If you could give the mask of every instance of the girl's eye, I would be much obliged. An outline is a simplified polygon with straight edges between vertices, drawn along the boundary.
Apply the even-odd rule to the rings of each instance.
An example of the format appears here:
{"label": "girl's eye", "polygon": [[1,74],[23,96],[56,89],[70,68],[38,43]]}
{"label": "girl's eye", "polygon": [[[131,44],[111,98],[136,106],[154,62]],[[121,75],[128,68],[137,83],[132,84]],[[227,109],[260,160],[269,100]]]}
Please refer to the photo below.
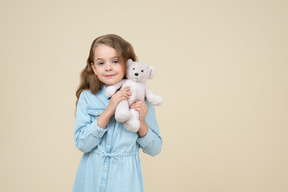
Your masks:
{"label": "girl's eye", "polygon": [[141,72],[144,72],[142,69]]}
{"label": "girl's eye", "polygon": [[113,63],[119,63],[119,61],[118,60],[114,60]]}
{"label": "girl's eye", "polygon": [[99,62],[98,65],[103,65],[105,63],[103,62]]}

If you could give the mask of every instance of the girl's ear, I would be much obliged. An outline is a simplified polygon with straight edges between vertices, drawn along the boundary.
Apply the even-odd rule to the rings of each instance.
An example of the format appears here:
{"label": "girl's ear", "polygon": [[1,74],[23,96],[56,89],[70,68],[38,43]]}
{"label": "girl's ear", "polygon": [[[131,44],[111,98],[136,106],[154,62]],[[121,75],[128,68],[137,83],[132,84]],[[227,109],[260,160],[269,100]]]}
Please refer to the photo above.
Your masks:
{"label": "girl's ear", "polygon": [[153,66],[149,66],[149,67],[150,72],[149,79],[151,79],[155,76],[156,72],[155,68]]}
{"label": "girl's ear", "polygon": [[95,75],[97,76],[97,74],[95,66],[93,63],[90,63],[92,69]]}

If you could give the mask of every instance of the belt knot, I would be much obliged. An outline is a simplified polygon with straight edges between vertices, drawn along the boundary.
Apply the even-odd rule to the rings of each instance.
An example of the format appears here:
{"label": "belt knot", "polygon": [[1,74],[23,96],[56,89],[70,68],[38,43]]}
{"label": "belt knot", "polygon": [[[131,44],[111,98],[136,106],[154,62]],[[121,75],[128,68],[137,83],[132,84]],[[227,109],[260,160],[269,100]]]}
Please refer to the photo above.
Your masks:
{"label": "belt knot", "polygon": [[119,159],[118,156],[120,155],[116,154],[113,154],[101,151],[100,155],[103,157],[108,157],[112,158],[116,161],[120,160]]}

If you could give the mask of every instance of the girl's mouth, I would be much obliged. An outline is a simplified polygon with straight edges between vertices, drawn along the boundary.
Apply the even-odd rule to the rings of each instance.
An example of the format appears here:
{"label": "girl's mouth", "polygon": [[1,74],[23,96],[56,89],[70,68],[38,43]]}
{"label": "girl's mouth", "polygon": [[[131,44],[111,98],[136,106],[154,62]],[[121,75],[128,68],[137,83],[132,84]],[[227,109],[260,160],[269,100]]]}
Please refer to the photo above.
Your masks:
{"label": "girl's mouth", "polygon": [[111,78],[115,76],[116,75],[113,74],[109,75],[105,75],[106,78]]}

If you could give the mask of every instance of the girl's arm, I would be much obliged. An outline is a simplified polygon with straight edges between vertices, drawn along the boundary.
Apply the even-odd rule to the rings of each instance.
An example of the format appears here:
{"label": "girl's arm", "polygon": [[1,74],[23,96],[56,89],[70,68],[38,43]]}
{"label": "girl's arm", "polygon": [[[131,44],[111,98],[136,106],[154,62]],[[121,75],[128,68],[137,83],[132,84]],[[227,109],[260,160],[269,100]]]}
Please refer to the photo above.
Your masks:
{"label": "girl's arm", "polygon": [[[101,110],[93,112],[94,113],[93,115],[91,111],[90,113],[88,107],[89,97],[87,97],[88,92],[87,91],[83,91],[80,95],[77,106],[76,118],[75,127],[74,138],[76,147],[80,150],[85,153],[89,152],[95,147],[99,144],[103,136],[107,130],[103,129],[98,126],[97,120],[99,116],[102,112]],[[94,121],[91,124],[91,118],[90,116],[96,117]]]}
{"label": "girl's arm", "polygon": [[121,100],[128,99],[131,94],[129,91],[129,87],[125,89],[121,90],[114,94],[111,99],[107,107],[103,110],[95,111],[94,117],[95,115],[96,117],[91,124],[89,112],[87,92],[83,91],[80,95],[77,106],[76,120],[75,127],[75,131],[74,135],[75,143],[78,149],[85,153],[89,152],[101,142],[103,136],[107,131],[106,127],[111,117],[115,112],[116,107]]}
{"label": "girl's arm", "polygon": [[146,153],[152,156],[154,156],[160,153],[161,152],[162,144],[162,138],[161,138],[159,129],[157,121],[156,122],[155,112],[154,108],[152,104],[148,102],[146,103],[146,102],[142,100],[143,101],[138,101],[130,107],[138,111],[139,111],[140,128],[138,132],[139,136],[140,137],[136,140],[142,149],[144,153]]}

